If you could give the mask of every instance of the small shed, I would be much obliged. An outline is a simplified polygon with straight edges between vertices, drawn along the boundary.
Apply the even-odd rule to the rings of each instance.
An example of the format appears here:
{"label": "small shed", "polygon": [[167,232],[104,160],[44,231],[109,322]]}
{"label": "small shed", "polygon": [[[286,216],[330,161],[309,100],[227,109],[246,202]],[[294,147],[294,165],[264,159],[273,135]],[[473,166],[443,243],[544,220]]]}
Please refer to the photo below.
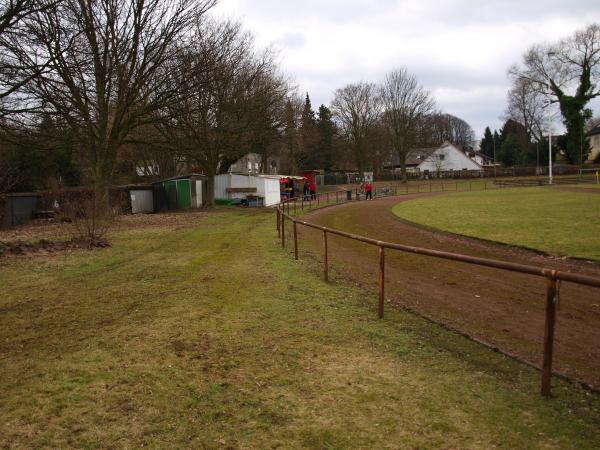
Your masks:
{"label": "small shed", "polygon": [[275,175],[249,175],[228,173],[215,176],[214,190],[215,199],[238,199],[249,200],[249,204],[260,206],[271,206],[280,203],[280,189],[279,176]]}
{"label": "small shed", "polygon": [[130,185],[123,188],[128,192],[131,209],[131,214],[148,213],[154,213],[154,194],[152,185]]}
{"label": "small shed", "polygon": [[170,178],[153,183],[152,185],[154,201],[154,211],[157,212],[168,210],[189,209],[201,208],[204,204],[206,197],[206,177],[199,174],[191,174]]}
{"label": "small shed", "polygon": [[40,195],[35,193],[11,193],[0,196],[0,228],[7,228],[25,223],[35,218],[35,214],[39,204]]}

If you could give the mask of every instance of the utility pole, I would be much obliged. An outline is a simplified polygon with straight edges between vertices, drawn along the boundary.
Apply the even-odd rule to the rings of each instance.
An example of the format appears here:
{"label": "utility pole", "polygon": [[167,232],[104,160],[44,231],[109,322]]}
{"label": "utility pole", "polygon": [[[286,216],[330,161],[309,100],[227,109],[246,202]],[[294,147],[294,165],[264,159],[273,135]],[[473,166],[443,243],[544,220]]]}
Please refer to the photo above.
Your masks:
{"label": "utility pole", "polygon": [[540,175],[539,164],[539,139],[537,139],[536,142],[536,176],[538,176]]}
{"label": "utility pole", "polygon": [[494,167],[494,175],[495,181],[497,177],[496,168],[497,168],[496,163],[496,131],[495,129],[493,136],[493,149]]}
{"label": "utility pole", "polygon": [[552,130],[550,127],[549,132],[549,185],[553,184],[552,162]]}

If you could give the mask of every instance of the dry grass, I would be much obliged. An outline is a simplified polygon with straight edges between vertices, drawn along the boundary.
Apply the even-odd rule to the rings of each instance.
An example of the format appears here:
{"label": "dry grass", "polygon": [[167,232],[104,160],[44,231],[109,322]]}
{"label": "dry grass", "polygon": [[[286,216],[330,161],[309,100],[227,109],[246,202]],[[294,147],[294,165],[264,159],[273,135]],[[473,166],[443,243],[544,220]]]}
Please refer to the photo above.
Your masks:
{"label": "dry grass", "polygon": [[600,440],[599,397],[557,382],[555,399],[547,401],[538,397],[538,373],[409,315],[390,310],[384,321],[375,320],[373,296],[352,285],[323,284],[308,262],[296,262],[276,244],[272,214],[239,210],[202,217],[195,226],[178,228],[142,226],[122,230],[112,236],[113,248],[48,257],[4,259],[0,268],[0,396],[0,446],[11,448],[73,447],[234,448],[515,448],[594,448]]}

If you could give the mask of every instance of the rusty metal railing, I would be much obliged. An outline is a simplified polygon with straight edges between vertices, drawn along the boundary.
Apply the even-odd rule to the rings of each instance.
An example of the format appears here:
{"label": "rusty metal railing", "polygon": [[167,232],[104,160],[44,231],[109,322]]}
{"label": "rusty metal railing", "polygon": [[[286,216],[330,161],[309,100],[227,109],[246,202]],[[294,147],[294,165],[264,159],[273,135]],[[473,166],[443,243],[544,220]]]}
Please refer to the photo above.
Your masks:
{"label": "rusty metal railing", "polygon": [[[297,219],[291,216],[291,204],[296,214],[299,208],[304,211],[305,203],[304,198],[297,207],[298,199],[294,198],[282,202],[276,209],[277,230],[283,247],[285,248],[285,220],[292,221],[293,227],[294,258],[298,260],[298,225],[322,231],[323,235],[323,278],[327,282],[329,278],[328,245],[328,234],[334,235],[376,246],[379,250],[379,274],[378,278],[379,290],[377,313],[380,320],[384,315],[385,275],[385,249],[387,249],[456,261],[469,264],[488,267],[535,276],[546,278],[546,297],[543,362],[542,364],[541,395],[547,397],[551,394],[552,361],[553,355],[557,300],[559,292],[559,282],[563,281],[592,287],[600,288],[600,278],[536,266],[515,263],[406,245],[382,241],[338,230]],[[344,203],[351,200],[344,196],[340,202],[340,192],[346,195],[346,191],[334,191],[330,193],[319,194],[306,203],[312,208],[313,201],[318,205],[324,205]],[[334,192],[336,201],[331,202]]]}

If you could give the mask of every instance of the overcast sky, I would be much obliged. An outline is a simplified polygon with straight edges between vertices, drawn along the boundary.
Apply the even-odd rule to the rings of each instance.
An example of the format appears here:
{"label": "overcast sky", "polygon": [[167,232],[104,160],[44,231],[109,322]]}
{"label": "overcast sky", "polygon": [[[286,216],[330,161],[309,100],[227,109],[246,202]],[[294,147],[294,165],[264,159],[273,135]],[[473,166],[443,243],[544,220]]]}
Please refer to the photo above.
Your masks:
{"label": "overcast sky", "polygon": [[[387,71],[404,66],[419,78],[420,83],[434,94],[439,108],[445,112],[461,117],[471,124],[480,139],[486,125],[496,128],[501,127],[508,82],[506,73],[510,65],[519,62],[524,51],[533,44],[556,41],[593,22],[600,22],[600,1],[596,0],[478,0],[294,0],[221,0],[214,12],[219,16],[238,19],[253,33],[261,46],[272,45],[279,50],[283,70],[295,80],[300,92],[309,92],[315,110],[322,103],[329,105],[335,89],[359,80],[380,82]],[[593,106],[596,114],[600,114],[600,106],[597,101]]]}

